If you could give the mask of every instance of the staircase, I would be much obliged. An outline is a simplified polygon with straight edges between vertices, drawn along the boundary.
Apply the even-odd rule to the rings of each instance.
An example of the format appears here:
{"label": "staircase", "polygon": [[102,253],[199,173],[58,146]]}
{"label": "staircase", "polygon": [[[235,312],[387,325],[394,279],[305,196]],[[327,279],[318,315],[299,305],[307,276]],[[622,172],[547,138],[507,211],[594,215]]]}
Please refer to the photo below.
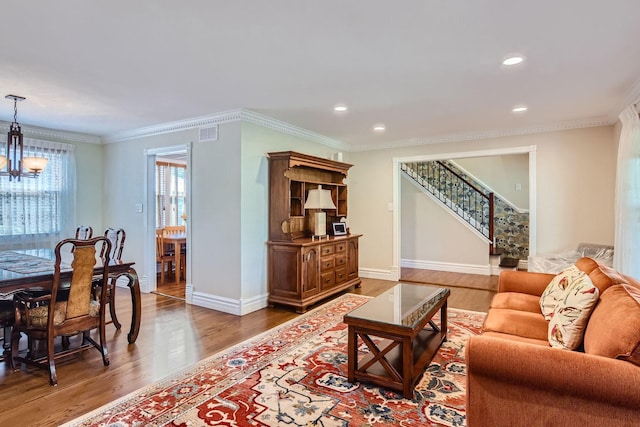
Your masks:
{"label": "staircase", "polygon": [[[481,185],[473,182],[454,166],[446,161],[431,161],[427,162],[407,162],[401,164],[401,169],[405,176],[413,181],[434,197],[444,206],[459,217],[478,233],[488,241],[490,250],[490,257],[499,257],[498,266],[502,269],[517,269],[520,254],[508,248],[496,246],[495,229],[496,225],[495,208],[497,199],[493,192],[484,189]],[[500,224],[512,225],[512,221],[506,221],[500,217]]]}

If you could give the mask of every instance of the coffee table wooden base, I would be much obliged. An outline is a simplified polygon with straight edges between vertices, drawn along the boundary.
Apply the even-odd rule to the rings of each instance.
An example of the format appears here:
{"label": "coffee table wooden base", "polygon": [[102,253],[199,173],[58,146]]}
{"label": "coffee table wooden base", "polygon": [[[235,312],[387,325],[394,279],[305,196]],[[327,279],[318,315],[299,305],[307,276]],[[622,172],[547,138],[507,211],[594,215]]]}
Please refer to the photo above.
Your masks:
{"label": "coffee table wooden base", "polygon": [[[413,387],[415,383],[421,376],[425,368],[431,361],[442,344],[446,340],[447,322],[447,303],[446,298],[439,304],[441,323],[440,328],[429,317],[415,330],[407,329],[394,331],[387,327],[377,328],[374,322],[370,322],[366,325],[348,324],[348,382],[365,381],[402,392],[403,396],[409,399],[413,398]],[[360,340],[368,347],[370,354],[358,361],[358,349]],[[430,328],[424,328],[428,322]]]}

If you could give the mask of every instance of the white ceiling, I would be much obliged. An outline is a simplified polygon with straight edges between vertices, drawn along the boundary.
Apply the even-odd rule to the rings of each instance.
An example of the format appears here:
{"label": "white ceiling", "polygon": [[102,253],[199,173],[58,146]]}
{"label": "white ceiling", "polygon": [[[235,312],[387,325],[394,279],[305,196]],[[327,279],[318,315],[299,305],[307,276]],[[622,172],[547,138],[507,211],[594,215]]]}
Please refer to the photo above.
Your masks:
{"label": "white ceiling", "polygon": [[[352,149],[399,144],[442,141],[478,135],[493,135],[613,123],[624,107],[640,99],[640,0],[542,0],[538,1],[466,0],[271,0],[267,1],[73,0],[7,0],[2,2],[0,95],[15,94],[28,98],[17,106],[19,123],[107,137],[121,132],[243,108],[339,140]],[[528,59],[521,65],[507,70],[500,61],[512,53],[521,53]],[[0,98],[0,120],[12,121],[13,110],[11,102]],[[517,115],[510,112],[514,104],[528,104],[529,112]],[[338,115],[331,110],[336,103],[346,103],[350,111]],[[375,123],[385,123],[386,133],[373,133]]]}

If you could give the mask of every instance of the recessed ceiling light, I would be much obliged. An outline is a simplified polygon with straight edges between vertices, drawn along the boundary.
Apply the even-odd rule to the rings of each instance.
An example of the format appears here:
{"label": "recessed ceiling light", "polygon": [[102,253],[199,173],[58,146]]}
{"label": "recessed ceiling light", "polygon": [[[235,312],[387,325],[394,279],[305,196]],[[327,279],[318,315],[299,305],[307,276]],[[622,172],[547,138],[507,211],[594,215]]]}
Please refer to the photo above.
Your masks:
{"label": "recessed ceiling light", "polygon": [[343,112],[347,111],[347,107],[345,105],[339,104],[335,106],[334,107],[334,111],[337,112]]}
{"label": "recessed ceiling light", "polygon": [[517,113],[519,113],[524,112],[528,110],[528,107],[524,105],[518,105],[514,107],[513,106],[512,112]]}
{"label": "recessed ceiling light", "polygon": [[521,63],[526,59],[522,56],[516,55],[517,56],[512,56],[507,58],[503,60],[502,64],[504,65],[511,66],[516,65]]}
{"label": "recessed ceiling light", "polygon": [[384,124],[376,124],[373,128],[374,131],[379,132],[384,132],[386,128]]}

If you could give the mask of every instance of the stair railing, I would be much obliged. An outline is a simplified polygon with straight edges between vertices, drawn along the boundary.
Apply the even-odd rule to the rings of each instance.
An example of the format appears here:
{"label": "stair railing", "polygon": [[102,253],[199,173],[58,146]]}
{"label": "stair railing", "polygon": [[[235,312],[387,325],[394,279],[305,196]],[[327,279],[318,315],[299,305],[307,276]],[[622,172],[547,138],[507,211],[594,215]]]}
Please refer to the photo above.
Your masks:
{"label": "stair railing", "polygon": [[415,181],[433,195],[456,214],[490,240],[492,249],[494,242],[494,192],[486,194],[484,192],[441,161],[434,161],[430,162],[408,162],[402,164],[402,169]]}

